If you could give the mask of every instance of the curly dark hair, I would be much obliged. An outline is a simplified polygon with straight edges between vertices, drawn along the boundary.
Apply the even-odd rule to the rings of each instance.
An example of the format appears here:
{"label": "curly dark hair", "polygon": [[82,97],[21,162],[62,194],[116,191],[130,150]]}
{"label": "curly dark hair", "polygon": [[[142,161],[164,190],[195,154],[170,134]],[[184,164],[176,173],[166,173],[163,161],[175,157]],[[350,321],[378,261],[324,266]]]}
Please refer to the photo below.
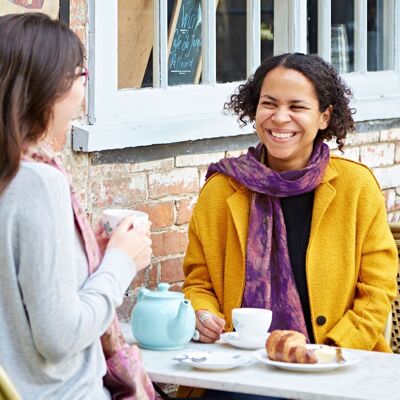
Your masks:
{"label": "curly dark hair", "polygon": [[355,132],[355,124],[352,116],[355,112],[354,108],[350,108],[349,104],[352,93],[350,89],[341,78],[335,69],[320,57],[316,55],[305,54],[301,53],[288,53],[268,58],[262,63],[252,76],[248,78],[247,82],[238,87],[238,91],[231,96],[229,101],[225,103],[224,109],[238,115],[238,119],[241,123],[242,127],[249,123],[254,123],[261,89],[264,79],[269,72],[275,68],[282,67],[300,72],[313,84],[318,99],[320,112],[325,111],[328,106],[332,105],[332,112],[329,124],[327,128],[318,132],[317,137],[318,140],[330,140],[335,137],[339,150],[343,152],[344,140],[348,132]]}

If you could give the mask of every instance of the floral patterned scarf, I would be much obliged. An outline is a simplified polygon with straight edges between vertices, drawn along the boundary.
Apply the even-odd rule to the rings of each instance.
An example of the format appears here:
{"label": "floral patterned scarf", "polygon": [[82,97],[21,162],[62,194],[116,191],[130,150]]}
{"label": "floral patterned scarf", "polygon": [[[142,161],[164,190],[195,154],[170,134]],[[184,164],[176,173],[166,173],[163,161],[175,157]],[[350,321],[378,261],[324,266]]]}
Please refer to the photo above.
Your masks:
{"label": "floral patterned scarf", "polygon": [[[158,398],[155,393],[150,379],[146,373],[143,366],[139,350],[135,345],[129,346],[126,342],[122,334],[119,321],[116,314],[110,326],[101,338],[102,347],[107,363],[107,373],[104,379],[104,384],[112,395],[112,399],[141,400],[153,400]],[[89,275],[96,271],[100,263],[102,256],[97,241],[86,214],[82,207],[77,194],[72,185],[70,175],[66,172],[57,159],[51,146],[44,141],[39,145],[31,146],[24,149],[22,159],[26,161],[44,163],[50,165],[59,170],[67,177],[70,187],[71,202],[74,215],[75,224],[82,238],[87,258],[88,263]]]}
{"label": "floral patterned scarf", "polygon": [[246,262],[246,280],[242,303],[242,307],[250,307],[272,309],[273,315],[271,329],[289,329],[299,331],[308,336],[305,320],[290,261],[288,249],[286,227],[279,198],[298,195],[312,191],[318,186],[321,181],[330,157],[329,147],[324,142],[317,142],[314,146],[313,152],[306,167],[300,170],[278,172],[269,168],[262,162],[265,157],[266,150],[262,142],[255,148],[249,148],[248,153],[236,158],[228,158],[215,163],[211,164],[207,172],[206,179],[215,173],[221,173],[231,177],[246,187],[252,192],[247,243]]}

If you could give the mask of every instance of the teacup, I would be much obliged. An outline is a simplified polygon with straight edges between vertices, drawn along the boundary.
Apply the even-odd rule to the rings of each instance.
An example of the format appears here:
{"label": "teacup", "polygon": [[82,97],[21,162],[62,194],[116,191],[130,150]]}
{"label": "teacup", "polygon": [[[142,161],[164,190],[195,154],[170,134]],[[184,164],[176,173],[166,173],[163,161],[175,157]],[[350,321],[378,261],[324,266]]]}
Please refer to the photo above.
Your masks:
{"label": "teacup", "polygon": [[268,335],[268,330],[270,327],[272,319],[272,311],[270,310],[258,308],[236,308],[232,310],[232,318],[234,327],[241,339],[250,342],[261,342],[265,341]]}
{"label": "teacup", "polygon": [[145,228],[149,220],[149,217],[147,213],[141,211],[125,209],[105,209],[102,213],[102,224],[106,234],[109,237],[113,231],[123,219],[129,216],[134,216],[134,220],[133,225],[135,229],[140,229]]}

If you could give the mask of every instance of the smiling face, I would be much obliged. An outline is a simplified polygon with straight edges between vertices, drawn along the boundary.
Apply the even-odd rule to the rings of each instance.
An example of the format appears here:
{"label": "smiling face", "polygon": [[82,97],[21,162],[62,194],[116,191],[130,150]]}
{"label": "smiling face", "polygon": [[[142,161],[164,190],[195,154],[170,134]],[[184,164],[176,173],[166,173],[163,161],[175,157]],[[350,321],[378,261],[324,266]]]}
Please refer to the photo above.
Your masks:
{"label": "smiling face", "polygon": [[270,168],[279,171],[295,170],[305,168],[312,153],[314,140],[319,130],[327,128],[330,118],[331,108],[329,107],[321,113],[319,109],[319,103],[312,83],[300,72],[282,67],[277,67],[269,72],[265,77],[260,92],[259,102],[257,107],[255,121],[257,134],[266,147],[268,155],[268,164]]}

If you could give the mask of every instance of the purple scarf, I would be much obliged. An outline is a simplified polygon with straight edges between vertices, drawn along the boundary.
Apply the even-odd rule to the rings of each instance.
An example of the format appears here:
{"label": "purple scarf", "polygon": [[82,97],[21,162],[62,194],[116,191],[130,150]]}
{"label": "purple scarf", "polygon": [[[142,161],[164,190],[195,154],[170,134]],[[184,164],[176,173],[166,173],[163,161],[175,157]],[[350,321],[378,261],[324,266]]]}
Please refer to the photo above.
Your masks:
{"label": "purple scarf", "polygon": [[293,196],[309,192],[315,189],[321,181],[330,157],[329,147],[324,142],[317,142],[314,147],[313,152],[305,169],[280,172],[272,170],[260,161],[265,153],[265,148],[261,142],[256,148],[249,148],[248,153],[236,158],[228,158],[215,163],[211,164],[207,172],[206,179],[215,173],[221,173],[231,177],[249,189],[253,194],[251,199],[246,260],[246,280],[243,298],[242,307],[266,308],[273,310],[273,317],[270,330],[279,329],[287,329],[299,331],[308,336],[303,311],[295,282],[288,251],[286,228],[279,198]]}

